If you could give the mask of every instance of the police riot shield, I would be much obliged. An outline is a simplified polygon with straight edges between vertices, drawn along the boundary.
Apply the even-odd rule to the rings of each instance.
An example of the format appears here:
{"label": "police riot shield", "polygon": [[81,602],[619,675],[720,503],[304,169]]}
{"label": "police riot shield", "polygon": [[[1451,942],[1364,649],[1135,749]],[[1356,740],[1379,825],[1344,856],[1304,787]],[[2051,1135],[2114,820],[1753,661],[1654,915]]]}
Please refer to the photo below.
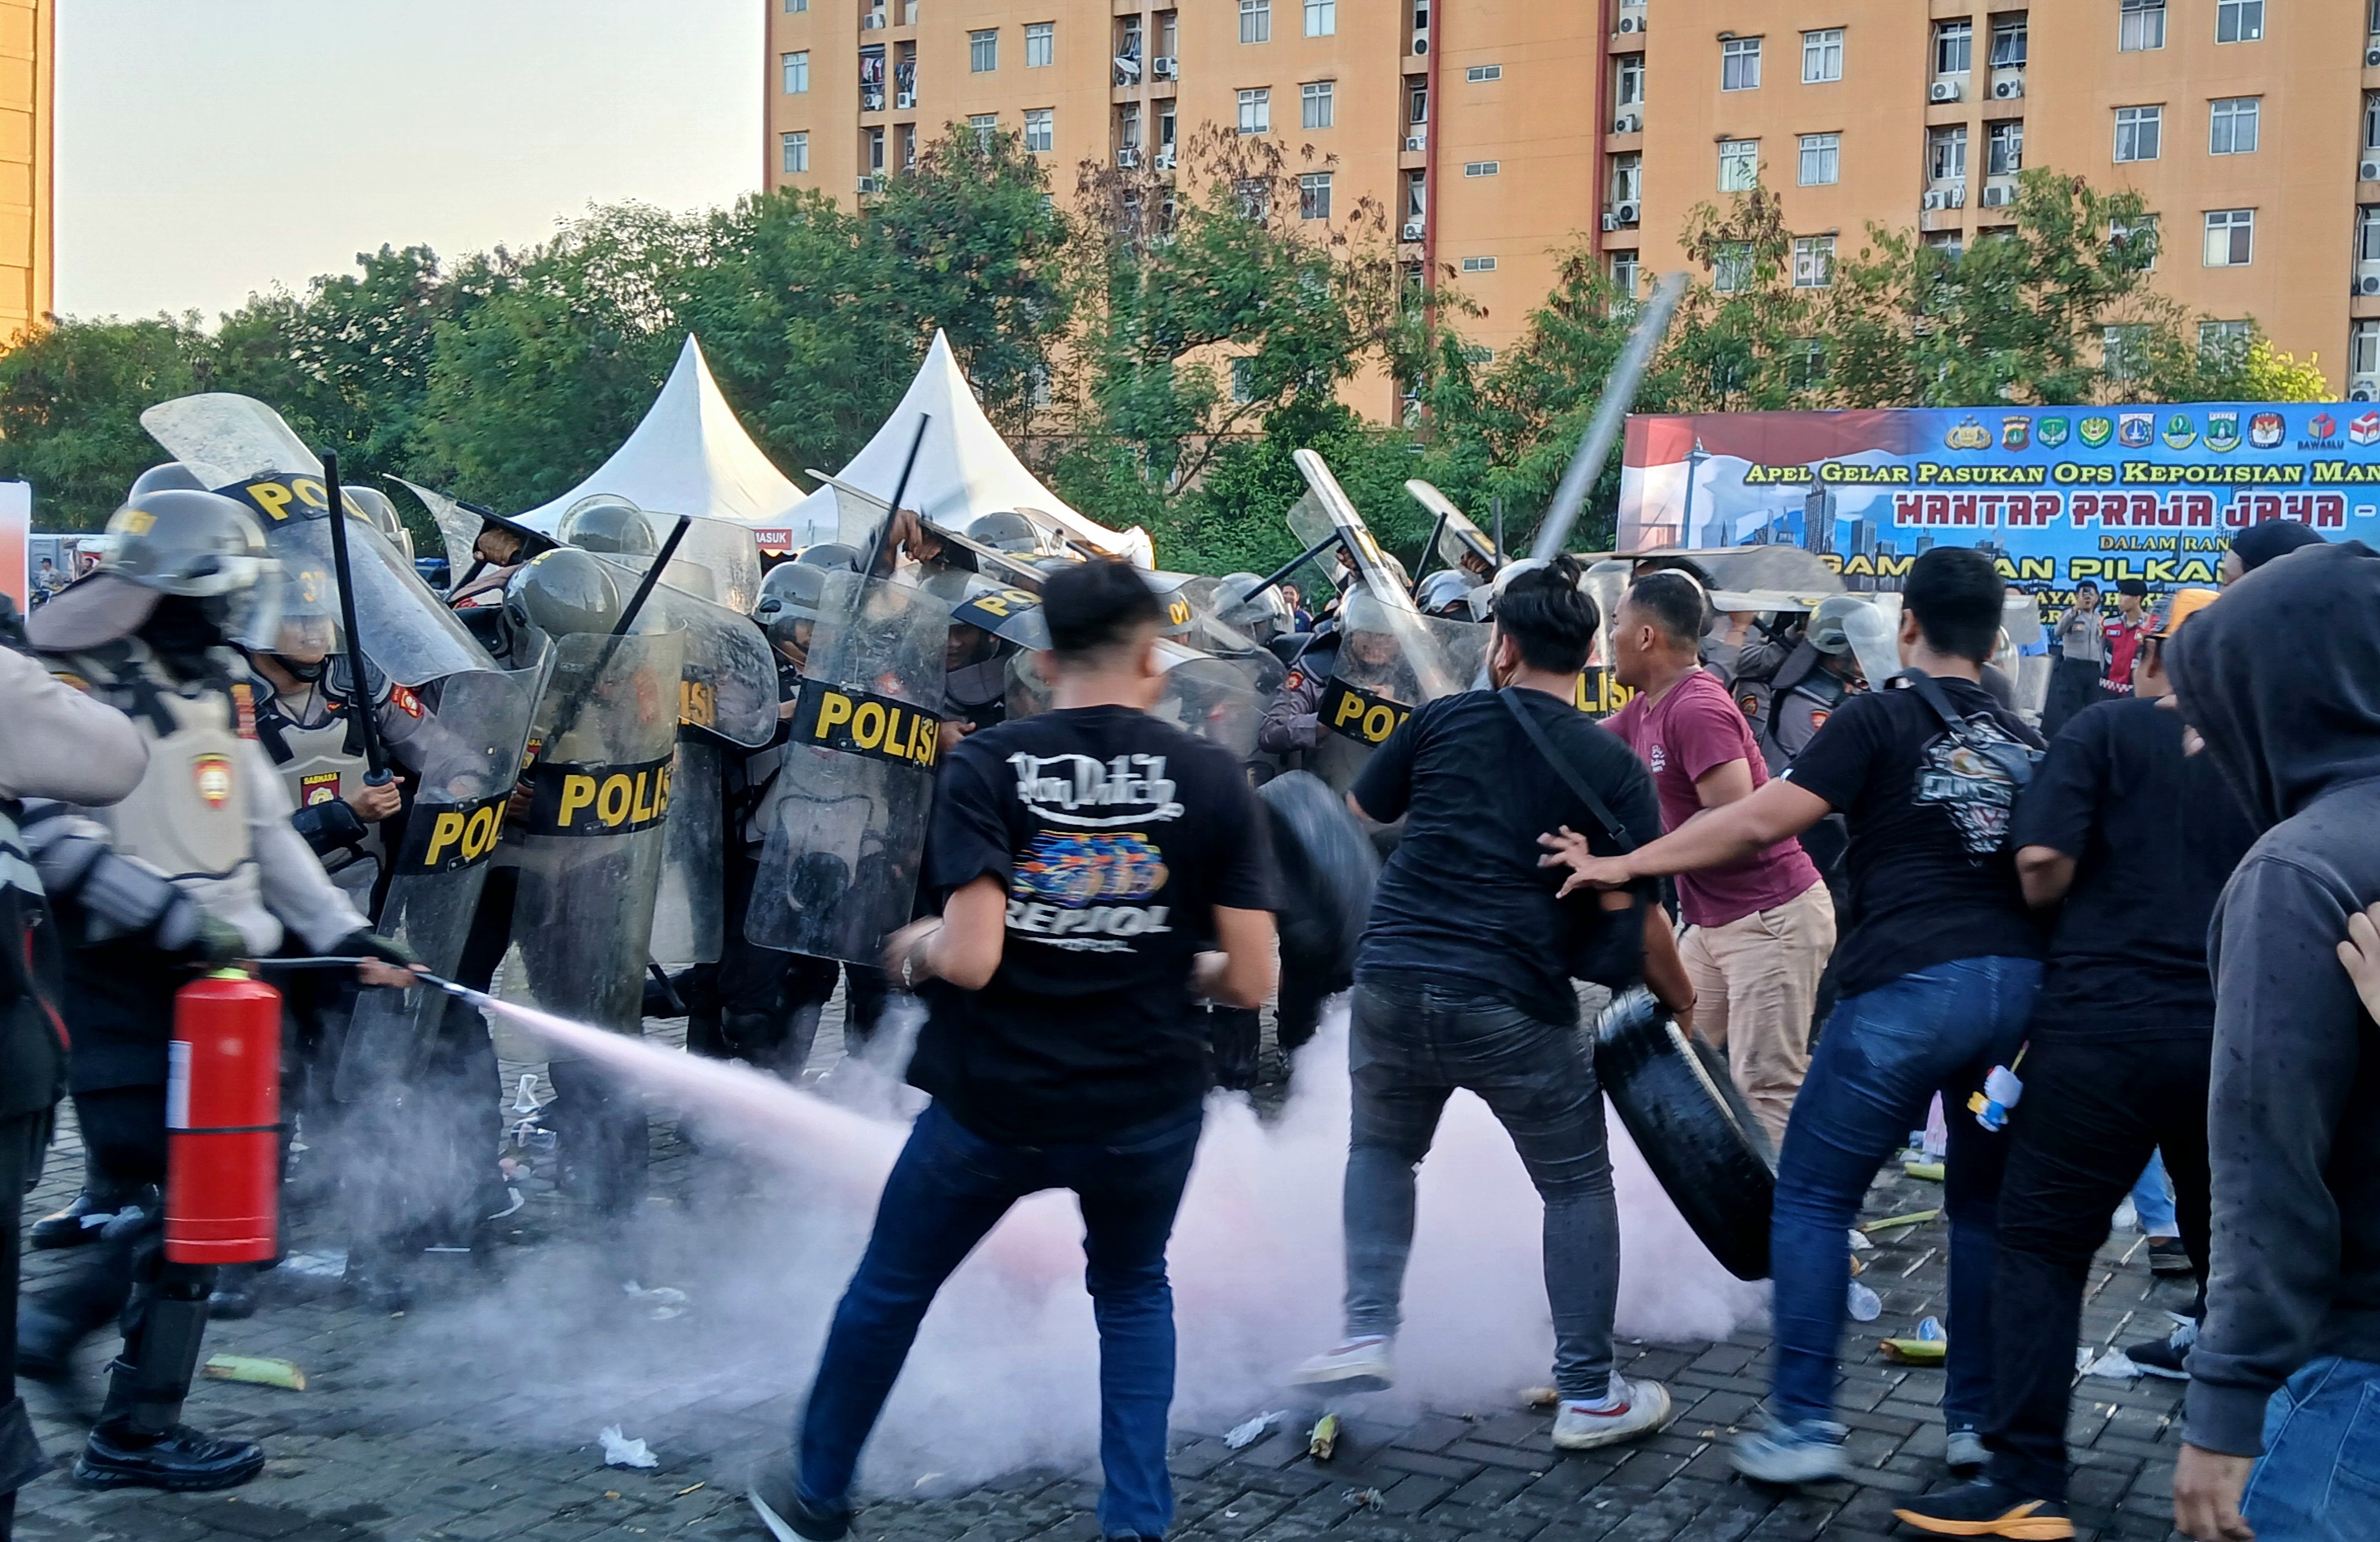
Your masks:
{"label": "police riot shield", "polygon": [[1614,674],[1614,633],[1616,612],[1632,577],[1633,565],[1627,559],[1609,559],[1589,565],[1580,585],[1593,601],[1599,615],[1596,640],[1586,669],[1582,673],[1577,705],[1581,710],[1599,719],[1619,710],[1634,694],[1633,689],[1620,685]]}
{"label": "police riot shield", "polygon": [[1504,562],[1493,540],[1432,484],[1417,478],[1404,482],[1405,490],[1432,516],[1437,527],[1437,539],[1432,553],[1425,553],[1425,563],[1431,554],[1446,568],[1472,572],[1482,582],[1488,581]]}
{"label": "police riot shield", "polygon": [[747,940],[770,949],[865,964],[877,963],[885,936],[910,920],[931,800],[951,605],[922,589],[839,572],[829,574],[780,771],[760,821],[768,836],[745,929]]}
{"label": "police riot shield", "polygon": [[[649,594],[638,623],[639,631],[668,631],[682,635],[681,722],[747,749],[766,745],[776,731],[778,699],[775,657],[765,635],[748,615],[709,601],[675,587],[665,577]],[[650,564],[598,552],[601,560],[617,570],[618,591],[625,603]]]}
{"label": "police riot shield", "polygon": [[1002,577],[953,568],[942,568],[919,577],[917,587],[951,605],[951,624],[972,625],[1020,649],[1040,652],[1050,647],[1050,634],[1038,592],[1002,581]]}
{"label": "police riot shield", "polygon": [[[144,428],[210,488],[239,502],[255,514],[274,553],[286,566],[336,573],[322,464],[270,407],[248,397],[218,392],[180,398],[153,406],[140,416]],[[346,529],[360,645],[370,662],[400,685],[414,686],[461,673],[494,670],[494,662],[419,577],[409,560],[352,504]]]}
{"label": "police riot shield", "polygon": [[442,545],[449,563],[450,583],[459,584],[478,561],[474,552],[486,521],[449,495],[403,479],[391,479],[409,491],[430,513],[441,534]]}
{"label": "police riot shield", "polygon": [[520,846],[512,938],[501,969],[503,996],[573,1020],[629,1033],[638,1031],[671,797],[683,641],[673,633],[621,637],[577,633],[558,639],[552,674],[539,706]]}
{"label": "police riot shield", "polygon": [[1898,629],[1898,594],[1888,597],[1897,603],[1888,609],[1873,602],[1857,607],[1844,616],[1844,631],[1870,689],[1880,690],[1901,668],[1895,634]]}
{"label": "police riot shield", "polygon": [[[1293,460],[1309,489],[1287,513],[1286,519],[1293,532],[1307,549],[1335,534],[1358,579],[1388,607],[1415,613],[1410,581],[1402,565],[1379,547],[1374,536],[1320,456],[1308,448],[1293,452]],[[1336,564],[1337,559],[1326,555],[1325,562]]]}
{"label": "police riot shield", "polygon": [[1488,625],[1427,616],[1385,604],[1364,584],[1349,592],[1342,610],[1342,631],[1333,675],[1318,706],[1318,743],[1307,767],[1341,793],[1348,790],[1364,763],[1419,704],[1471,687],[1485,665]]}
{"label": "police riot shield", "polygon": [[583,507],[599,504],[617,507],[626,501],[609,495],[597,493],[580,501],[562,516],[554,536],[562,544],[583,545],[632,568],[639,577],[681,516],[687,524],[662,577],[662,582],[710,602],[745,613],[757,602],[762,570],[756,538],[749,528],[726,520],[706,516],[682,516],[656,510],[639,509],[649,536],[644,553],[579,540],[573,516]]}
{"label": "police riot shield", "polygon": [[726,841],[722,753],[718,744],[700,735],[680,734],[671,782],[671,807],[665,827],[664,858],[650,947],[652,958],[669,965],[718,962],[722,953],[725,905],[724,855]]}
{"label": "police riot shield", "polygon": [[1166,667],[1162,689],[1151,714],[1223,747],[1244,762],[1257,756],[1257,737],[1267,706],[1286,677],[1286,670],[1272,655],[1258,649],[1230,657],[1199,653],[1176,644],[1166,644],[1160,650]]}
{"label": "police riot shield", "polygon": [[[523,759],[533,714],[548,674],[542,659],[535,668],[514,672],[475,672],[450,677],[436,690],[435,709],[411,743],[421,752],[421,781],[401,844],[390,858],[390,879],[378,929],[438,975],[452,976],[460,960]],[[349,1102],[401,1086],[420,1069],[446,998],[436,990],[423,989],[360,992],[340,1055],[334,1084],[335,1096]]]}

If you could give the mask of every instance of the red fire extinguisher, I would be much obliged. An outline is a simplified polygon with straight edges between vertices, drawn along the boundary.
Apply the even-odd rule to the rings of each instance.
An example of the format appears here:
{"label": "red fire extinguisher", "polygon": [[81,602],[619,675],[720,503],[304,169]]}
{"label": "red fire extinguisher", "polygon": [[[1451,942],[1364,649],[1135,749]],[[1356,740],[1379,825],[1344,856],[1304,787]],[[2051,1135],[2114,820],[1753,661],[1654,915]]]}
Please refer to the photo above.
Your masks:
{"label": "red fire extinguisher", "polygon": [[170,1139],[164,1208],[165,1255],[173,1262],[207,1265],[264,1261],[274,1256],[277,1245],[282,1026],[280,992],[237,971],[219,971],[194,981],[178,990],[169,1055],[166,1121]]}

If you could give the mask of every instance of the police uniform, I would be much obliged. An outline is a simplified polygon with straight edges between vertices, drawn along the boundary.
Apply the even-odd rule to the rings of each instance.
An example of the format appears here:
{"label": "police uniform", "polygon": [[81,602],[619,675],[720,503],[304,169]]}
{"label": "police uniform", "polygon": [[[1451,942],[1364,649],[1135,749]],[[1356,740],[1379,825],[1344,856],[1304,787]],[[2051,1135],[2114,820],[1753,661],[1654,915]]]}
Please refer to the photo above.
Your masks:
{"label": "police uniform", "polygon": [[1335,673],[1340,639],[1335,632],[1314,637],[1293,662],[1289,673],[1267,710],[1258,730],[1257,744],[1261,751],[1279,756],[1301,755],[1315,749],[1318,745],[1320,702]]}
{"label": "police uniform", "polygon": [[[277,768],[294,808],[292,824],[358,907],[370,913],[385,867],[387,842],[381,823],[365,824],[347,799],[362,791],[369,769],[360,725],[354,715],[348,664],[343,656],[325,661],[321,676],[281,693],[259,672],[249,682],[256,708],[256,735]],[[367,669],[379,700],[372,715],[380,741],[392,759],[410,766],[415,758],[404,751],[422,731],[428,710],[416,693]]]}
{"label": "police uniform", "polygon": [[[94,1171],[121,1192],[161,1185],[165,1176],[167,1044],[176,992],[210,956],[271,956],[289,928],[314,952],[359,951],[369,938],[364,918],[335,886],[296,830],[280,778],[255,737],[255,700],[241,657],[225,646],[171,666],[137,634],[83,652],[47,657],[53,673],[128,716],[149,749],[148,770],[130,795],[108,808],[57,802],[28,803],[23,834],[62,922],[66,948],[64,1015],[74,1043],[69,1083]],[[91,1464],[110,1430],[171,1440],[195,1366],[215,1269],[164,1259],[162,1220],[152,1200],[110,1225],[107,1239],[27,1301],[19,1363],[34,1374],[64,1375],[75,1345],[120,1312],[125,1342],[84,1465]]]}

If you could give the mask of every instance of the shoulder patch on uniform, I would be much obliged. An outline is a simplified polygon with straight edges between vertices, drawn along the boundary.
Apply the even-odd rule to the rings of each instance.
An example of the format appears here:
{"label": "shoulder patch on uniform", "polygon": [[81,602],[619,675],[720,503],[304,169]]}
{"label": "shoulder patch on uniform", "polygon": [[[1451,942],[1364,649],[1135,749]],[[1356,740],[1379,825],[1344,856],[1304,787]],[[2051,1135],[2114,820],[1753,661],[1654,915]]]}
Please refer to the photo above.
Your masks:
{"label": "shoulder patch on uniform", "polygon": [[1299,688],[1305,684],[1305,678],[1301,671],[1293,670],[1287,675],[1284,684],[1285,688],[1293,690]]}
{"label": "shoulder patch on uniform", "polygon": [[79,691],[88,695],[92,693],[93,687],[91,682],[83,676],[67,671],[58,670],[51,672],[53,678]]}
{"label": "shoulder patch on uniform", "polygon": [[419,719],[425,715],[425,710],[419,699],[405,686],[392,684],[389,701],[413,718]]}
{"label": "shoulder patch on uniform", "polygon": [[257,736],[257,716],[252,687],[247,681],[233,683],[229,692],[236,712],[236,732],[240,738],[254,740]]}

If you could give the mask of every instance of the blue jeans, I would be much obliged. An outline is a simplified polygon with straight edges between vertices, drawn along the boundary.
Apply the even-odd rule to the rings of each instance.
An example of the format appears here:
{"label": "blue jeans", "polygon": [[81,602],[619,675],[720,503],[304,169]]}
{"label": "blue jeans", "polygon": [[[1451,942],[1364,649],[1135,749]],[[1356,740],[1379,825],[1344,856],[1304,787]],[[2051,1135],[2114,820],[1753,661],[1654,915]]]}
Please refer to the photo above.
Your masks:
{"label": "blue jeans", "polygon": [[1024,1147],[993,1143],[968,1131],[936,1102],[921,1113],[885,1187],[868,1249],[837,1309],[798,1433],[799,1490],[808,1503],[829,1507],[845,1502],[861,1449],[879,1416],[925,1313],[942,1283],[1015,1202],[1042,1189],[1068,1188],[1078,1196],[1086,1232],[1087,1274],[1100,1342],[1101,1458],[1106,1482],[1098,1511],[1104,1534],[1160,1536],[1173,1519],[1173,1495],[1167,1462],[1167,1422],[1175,1378],[1175,1336],[1165,1251],[1196,1152],[1204,1110],[1198,1104],[1103,1143]]}
{"label": "blue jeans", "polygon": [[1776,1360],[1771,1403],[1775,1416],[1794,1423],[1831,1417],[1849,1262],[1847,1233],[1881,1164],[1924,1118],[1932,1095],[1943,1095],[1949,1128],[1945,1203],[1951,1236],[1946,1422],[1953,1429],[1978,1428],[1990,1410],[1990,1295],[1996,1247],[1996,1208],[2008,1137],[1983,1131],[1965,1106],[1994,1064],[2007,1064],[2021,1046],[2043,966],[2034,959],[1985,956],[1934,965],[1840,1002],[1828,1021],[1791,1118],[1780,1156],[1772,1221]]}
{"label": "blue jeans", "polygon": [[1416,1169],[1429,1149],[1444,1106],[1456,1087],[1468,1088],[1487,1103],[1511,1136],[1543,1202],[1543,1269],[1556,1332],[1555,1381],[1563,1397],[1597,1402],[1606,1395],[1610,1374],[1620,1257],[1617,1214],[1601,1099],[1585,1036],[1573,1026],[1545,1023],[1472,987],[1419,986],[1358,979],[1353,998],[1350,1052],[1353,1107],[1343,1206],[1347,1263],[1346,1322],[1348,1336],[1394,1335],[1415,1227]]}
{"label": "blue jeans", "polygon": [[2264,1431],[2265,1451],[2252,1469],[2240,1504],[2261,1542],[2368,1542],[2380,1533],[2380,1364],[2325,1355],[2306,1364],[2270,1399]]}
{"label": "blue jeans", "polygon": [[2160,1153],[2153,1155],[2131,1193],[2141,1231],[2152,1237],[2174,1237],[2180,1234],[2176,1198]]}

